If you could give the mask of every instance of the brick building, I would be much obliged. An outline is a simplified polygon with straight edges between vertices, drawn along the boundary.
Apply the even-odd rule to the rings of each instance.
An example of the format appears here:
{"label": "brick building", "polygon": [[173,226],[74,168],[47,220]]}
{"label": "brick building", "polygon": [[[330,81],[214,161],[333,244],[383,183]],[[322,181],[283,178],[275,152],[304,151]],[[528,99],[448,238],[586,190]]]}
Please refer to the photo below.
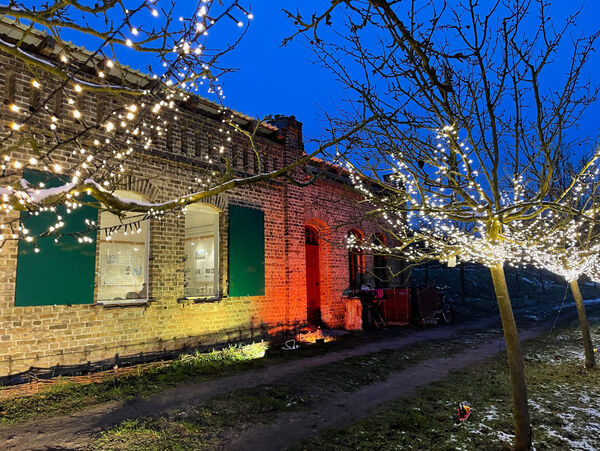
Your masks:
{"label": "brick building", "polygon": [[[379,258],[348,252],[344,244],[350,233],[361,239],[385,240],[372,223],[363,222],[354,193],[342,171],[315,160],[294,175],[306,179],[317,170],[325,173],[313,184],[302,188],[281,178],[228,191],[189,208],[184,214],[146,220],[135,230],[121,230],[109,237],[99,234],[92,244],[66,240],[59,243],[37,243],[42,252],[33,252],[33,243],[8,241],[0,251],[0,376],[18,373],[32,367],[81,364],[121,356],[261,337],[312,323],[334,328],[342,326],[344,313],[343,292],[379,276],[383,279],[386,263]],[[123,189],[129,198],[159,202],[181,195],[181,181],[194,179],[195,167],[204,164],[211,151],[210,143],[220,126],[218,106],[202,99],[193,99],[180,113],[179,127],[171,129],[143,156],[134,152],[126,162],[136,176]],[[272,123],[262,127],[257,141],[269,171],[304,156],[301,124],[293,117],[276,117]],[[0,82],[5,104],[14,103],[25,109],[37,99],[32,87],[33,76],[18,57],[0,51]],[[254,154],[237,135],[228,148],[238,174],[249,175],[255,171]],[[72,94],[78,107],[87,114],[97,117],[112,99],[86,91]],[[58,58],[61,49],[47,48],[44,35],[32,33],[20,46],[50,62]],[[54,114],[61,116],[67,125],[71,105],[58,93],[53,101]],[[0,25],[1,40],[11,43],[18,39],[19,28],[6,22]],[[16,212],[1,219],[20,218],[31,228],[46,227],[44,216],[29,218]],[[82,207],[78,214],[94,218],[102,227],[114,220],[110,213],[91,212]],[[53,139],[43,118],[36,118],[30,125],[44,139]],[[54,161],[69,167],[72,149],[66,148],[53,155]],[[5,131],[15,118],[7,107],[0,115],[0,126]],[[23,174],[32,184],[44,179],[44,173],[30,171]],[[26,147],[13,152],[12,156],[26,161],[30,154]],[[49,93],[60,82],[50,78],[44,81]],[[250,118],[238,113],[235,119],[242,125],[251,123]],[[127,78],[144,77],[132,71]]]}

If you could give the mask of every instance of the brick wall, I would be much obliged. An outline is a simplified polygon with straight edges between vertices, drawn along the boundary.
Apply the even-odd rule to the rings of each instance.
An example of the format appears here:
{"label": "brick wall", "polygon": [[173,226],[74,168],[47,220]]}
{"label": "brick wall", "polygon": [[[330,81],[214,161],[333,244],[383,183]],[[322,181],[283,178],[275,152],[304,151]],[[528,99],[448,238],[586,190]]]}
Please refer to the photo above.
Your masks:
{"label": "brick wall", "polygon": [[[343,184],[326,179],[304,189],[279,179],[223,193],[214,201],[222,210],[220,217],[220,299],[212,302],[196,302],[183,299],[184,261],[184,217],[172,214],[150,223],[149,304],[109,308],[96,304],[91,305],[14,307],[17,254],[17,243],[9,240],[0,251],[0,376],[24,371],[33,366],[42,367],[83,363],[123,355],[240,340],[291,329],[306,322],[306,277],[304,230],[306,225],[313,225],[320,233],[321,300],[323,322],[329,327],[340,327],[343,321],[342,291],[348,287],[348,253],[343,245],[349,228],[358,228],[367,236],[375,231],[374,225],[361,222],[355,195]],[[164,201],[180,195],[195,178],[197,171],[216,152],[211,147],[221,125],[219,120],[191,110],[179,112],[181,126],[158,137],[150,155],[133,154],[124,164],[131,172],[131,181],[126,188],[139,192],[154,201]],[[266,283],[264,296],[232,298],[227,296],[227,208],[229,204],[252,206],[265,211],[265,251]],[[293,118],[277,118],[278,133],[270,137],[258,137],[258,144],[266,159],[268,169],[293,161],[303,154],[302,125]],[[20,61],[0,52],[0,83],[4,97],[26,109],[31,99],[31,76]],[[242,137],[235,135],[227,150],[240,173],[251,173],[256,166],[254,155]],[[76,101],[79,108],[92,117],[101,116],[112,103],[127,100],[86,93]],[[29,125],[41,140],[50,141],[54,138],[43,118],[37,118]],[[65,98],[51,99],[57,114],[64,119],[67,127],[71,126]],[[70,147],[53,154],[54,160],[66,167],[74,163]],[[4,107],[0,113],[0,126],[4,132],[15,118]],[[24,161],[29,157],[27,148],[21,148],[11,155]],[[56,86],[57,81],[45,80],[49,90]],[[293,175],[303,177],[302,169]],[[365,266],[373,264],[367,256]]]}

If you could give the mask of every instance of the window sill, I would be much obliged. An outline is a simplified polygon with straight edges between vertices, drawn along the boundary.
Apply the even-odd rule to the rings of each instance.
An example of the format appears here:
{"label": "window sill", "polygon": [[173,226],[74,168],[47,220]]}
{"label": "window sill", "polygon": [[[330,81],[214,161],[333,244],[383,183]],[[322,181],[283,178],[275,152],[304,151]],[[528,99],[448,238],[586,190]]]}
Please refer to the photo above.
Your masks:
{"label": "window sill", "polygon": [[180,298],[176,301],[179,303],[210,303],[219,302],[223,299],[222,298],[221,296],[214,296],[210,297],[186,297]]}
{"label": "window sill", "polygon": [[151,301],[150,299],[131,299],[127,300],[116,300],[98,301],[94,304],[105,308],[118,307],[144,307],[149,305]]}

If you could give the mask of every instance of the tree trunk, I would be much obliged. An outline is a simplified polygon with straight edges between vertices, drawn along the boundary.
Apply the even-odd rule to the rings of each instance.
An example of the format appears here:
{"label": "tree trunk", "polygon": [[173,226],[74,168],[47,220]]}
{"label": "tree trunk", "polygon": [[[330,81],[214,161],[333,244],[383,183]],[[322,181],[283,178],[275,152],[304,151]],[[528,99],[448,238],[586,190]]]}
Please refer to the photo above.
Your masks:
{"label": "tree trunk", "polygon": [[527,389],[524,370],[524,365],[517,328],[510,300],[502,263],[495,266],[490,268],[493,283],[502,323],[506,345],[511,380],[515,426],[515,449],[519,451],[530,450],[532,444],[531,439],[532,435],[528,408]]}
{"label": "tree trunk", "polygon": [[577,309],[582,335],[582,339],[585,351],[585,368],[593,368],[595,365],[595,358],[587,317],[583,300],[577,280],[573,280],[569,282]]}

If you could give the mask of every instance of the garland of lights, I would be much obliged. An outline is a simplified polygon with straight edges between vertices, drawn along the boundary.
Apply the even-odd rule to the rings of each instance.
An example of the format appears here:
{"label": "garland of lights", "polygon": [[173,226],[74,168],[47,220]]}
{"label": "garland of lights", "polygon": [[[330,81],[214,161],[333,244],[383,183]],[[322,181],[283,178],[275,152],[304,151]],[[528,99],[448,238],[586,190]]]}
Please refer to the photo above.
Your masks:
{"label": "garland of lights", "polygon": [[[346,165],[353,185],[374,205],[384,222],[384,227],[391,231],[400,243],[396,246],[384,246],[379,243],[358,242],[353,236],[348,237],[347,247],[380,253],[399,254],[408,261],[418,262],[433,259],[446,263],[475,262],[490,268],[502,263],[513,266],[534,265],[561,275],[568,281],[574,280],[584,273],[600,279],[600,229],[597,224],[599,206],[595,204],[600,171],[597,166],[598,152],[593,155],[578,175],[549,210],[548,205],[531,202],[526,193],[526,186],[522,176],[512,178],[510,188],[501,193],[500,208],[503,212],[525,209],[529,220],[502,221],[500,214],[491,204],[485,189],[479,181],[480,173],[475,166],[473,153],[467,144],[458,140],[458,131],[452,126],[445,126],[435,132],[437,143],[433,158],[427,162],[432,168],[431,175],[424,173],[417,176],[400,154],[392,155],[394,165],[383,189],[385,194],[373,189],[374,178],[367,176],[348,160]],[[574,218],[575,207],[587,200],[590,204]],[[460,190],[468,201],[458,205],[455,193]],[[450,150],[459,163],[450,164]]]}
{"label": "garland of lights", "polygon": [[[108,79],[121,78],[132,70],[119,64],[116,59],[103,57],[104,46],[116,44],[141,51],[148,51],[147,46],[156,36],[154,27],[147,31],[144,11],[156,20],[172,11],[159,6],[160,0],[142,1],[135,9],[123,9],[123,21],[82,64],[70,46],[63,46],[58,62],[28,53],[17,45],[0,42],[0,49],[7,51],[18,50],[17,56],[27,59],[51,74],[62,73],[67,75],[53,91],[32,68],[31,89],[42,94],[51,91],[38,108],[32,105],[28,108],[16,102],[8,104],[8,114],[14,117],[5,136],[0,136],[1,178],[10,182],[0,189],[0,249],[8,239],[34,242],[41,237],[54,237],[55,242],[65,236],[72,236],[82,243],[94,241],[88,235],[104,231],[107,239],[120,229],[141,231],[140,223],[151,218],[161,219],[165,214],[185,211],[186,199],[222,182],[222,175],[215,168],[225,156],[226,144],[232,141],[232,133],[241,131],[233,122],[234,114],[223,107],[219,110],[222,125],[219,129],[220,141],[213,145],[214,155],[203,155],[207,167],[181,196],[168,203],[171,207],[164,209],[167,203],[149,204],[117,196],[113,192],[119,188],[133,165],[151,150],[157,139],[168,133],[171,126],[179,121],[179,108],[207,81],[207,92],[216,95],[220,105],[225,97],[218,78],[211,71],[217,60],[225,51],[207,52],[206,39],[211,28],[224,19],[231,19],[239,28],[244,27],[244,22],[235,17],[241,13],[249,22],[254,16],[236,0],[226,5],[210,0],[200,0],[189,18],[179,17],[180,29],[167,29],[172,19],[167,18],[163,36],[173,38],[174,44],[169,51],[155,50],[162,62],[163,74],[150,74],[155,83],[144,89],[130,88],[126,84],[113,85]],[[79,233],[62,233],[67,219],[57,213],[57,206],[63,205],[67,215],[85,205],[80,196],[90,193],[90,184],[97,193],[103,193],[123,205],[150,209],[142,214],[128,218],[120,225],[101,229],[94,221],[86,221]],[[88,117],[76,100],[86,92],[115,93],[127,99],[97,121]],[[51,144],[46,152],[39,152],[25,161],[12,155],[13,151],[21,151],[23,146],[9,147],[7,143],[24,142],[38,132],[31,119],[38,116],[48,123]],[[33,236],[13,213],[17,211],[26,211],[37,216],[43,211],[57,214],[56,222],[39,236]],[[48,188],[42,183],[34,187],[18,176],[26,168],[33,168],[67,179],[62,187]],[[59,91],[66,96],[68,116],[62,119],[53,113],[50,102]],[[53,154],[68,147],[75,163],[67,167],[53,160]],[[91,82],[79,73],[88,64],[94,64],[97,79]],[[101,203],[102,208],[119,215],[121,209]],[[18,19],[28,20],[25,10],[13,10]],[[65,139],[63,134],[71,129],[74,135]],[[132,25],[135,18],[139,18],[140,26]],[[73,5],[75,9],[87,8]]]}

